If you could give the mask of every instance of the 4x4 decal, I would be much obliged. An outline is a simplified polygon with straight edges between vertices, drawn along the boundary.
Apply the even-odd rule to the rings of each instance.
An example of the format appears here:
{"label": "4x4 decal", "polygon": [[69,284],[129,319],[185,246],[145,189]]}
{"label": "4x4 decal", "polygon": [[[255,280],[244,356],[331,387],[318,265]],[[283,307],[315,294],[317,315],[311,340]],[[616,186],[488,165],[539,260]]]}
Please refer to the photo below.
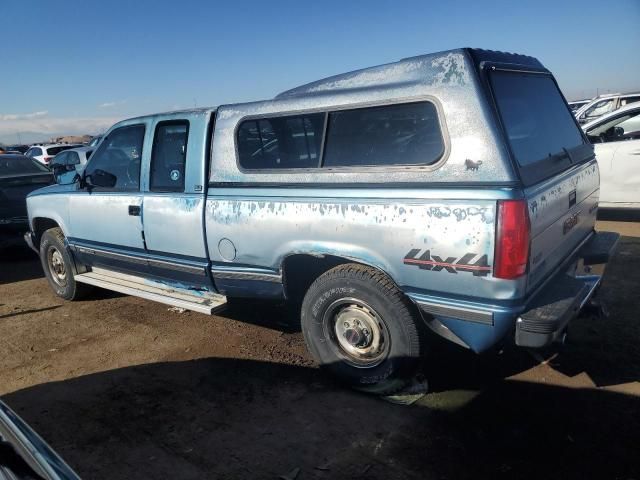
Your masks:
{"label": "4x4 decal", "polygon": [[458,259],[455,257],[448,257],[444,259],[436,255],[431,255],[430,250],[427,250],[420,255],[421,249],[411,249],[405,256],[403,260],[404,264],[417,266],[421,269],[433,271],[439,271],[444,270],[455,275],[459,272],[470,272],[475,276],[484,276],[489,275],[491,268],[488,263],[488,258],[486,254],[482,255],[475,261],[471,263],[474,258],[479,256],[475,253],[467,253],[462,257]]}

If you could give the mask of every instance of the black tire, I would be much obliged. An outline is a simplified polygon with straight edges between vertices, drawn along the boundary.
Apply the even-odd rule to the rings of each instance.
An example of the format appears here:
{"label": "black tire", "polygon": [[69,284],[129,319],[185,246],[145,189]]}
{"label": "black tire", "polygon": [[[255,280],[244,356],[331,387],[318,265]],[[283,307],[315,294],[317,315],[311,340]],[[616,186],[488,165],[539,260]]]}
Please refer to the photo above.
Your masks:
{"label": "black tire", "polygon": [[[324,273],[309,288],[304,298],[301,311],[302,330],[308,348],[321,367],[329,371],[341,381],[352,387],[371,393],[390,394],[399,391],[417,370],[426,351],[423,323],[415,307],[388,277],[375,269],[357,264],[343,264]],[[375,341],[376,332],[381,340]]]}
{"label": "black tire", "polygon": [[41,262],[44,272],[51,287],[58,296],[68,300],[76,300],[81,298],[91,291],[91,286],[78,283],[74,280],[72,260],[64,244],[64,235],[60,228],[53,228],[44,232],[41,238],[40,245],[40,256]]}

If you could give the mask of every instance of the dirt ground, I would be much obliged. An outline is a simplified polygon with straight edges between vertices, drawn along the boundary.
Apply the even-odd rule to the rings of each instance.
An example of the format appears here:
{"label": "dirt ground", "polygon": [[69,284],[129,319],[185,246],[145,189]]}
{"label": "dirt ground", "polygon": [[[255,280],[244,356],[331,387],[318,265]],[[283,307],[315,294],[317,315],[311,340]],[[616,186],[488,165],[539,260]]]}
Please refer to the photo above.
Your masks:
{"label": "dirt ground", "polygon": [[477,356],[434,339],[425,367],[432,391],[412,406],[402,406],[342,388],[317,370],[306,353],[301,334],[288,328],[286,310],[278,305],[235,301],[217,316],[171,312],[166,306],[101,290],[84,302],[67,303],[52,295],[35,255],[25,250],[5,252],[0,260],[0,397],[26,419],[84,479],[278,479],[318,479],[359,478],[378,479],[557,478],[640,479],[640,297],[640,222],[615,215],[599,223],[599,228],[619,230],[624,236],[606,276],[601,295],[610,310],[610,318],[580,318],[572,324],[569,344],[559,351],[534,354],[508,346],[499,354]]}

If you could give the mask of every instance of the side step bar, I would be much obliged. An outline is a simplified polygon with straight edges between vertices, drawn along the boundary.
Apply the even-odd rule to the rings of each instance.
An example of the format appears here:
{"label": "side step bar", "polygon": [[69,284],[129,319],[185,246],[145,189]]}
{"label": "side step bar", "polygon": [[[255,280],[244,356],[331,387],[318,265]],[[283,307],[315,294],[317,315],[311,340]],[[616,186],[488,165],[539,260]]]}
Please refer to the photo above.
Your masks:
{"label": "side step bar", "polygon": [[174,287],[155,281],[135,276],[98,268],[93,268],[90,272],[79,274],[74,277],[77,282],[83,283],[118,292],[202,313],[211,315],[216,310],[226,304],[227,300],[225,296],[218,294]]}

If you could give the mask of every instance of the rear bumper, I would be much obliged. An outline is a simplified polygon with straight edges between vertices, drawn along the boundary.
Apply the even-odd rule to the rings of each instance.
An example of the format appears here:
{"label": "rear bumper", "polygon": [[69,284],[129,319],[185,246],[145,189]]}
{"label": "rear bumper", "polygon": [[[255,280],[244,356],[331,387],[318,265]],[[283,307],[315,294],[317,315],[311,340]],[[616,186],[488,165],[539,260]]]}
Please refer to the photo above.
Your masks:
{"label": "rear bumper", "polygon": [[[557,275],[539,292],[528,303],[525,310],[519,315],[516,321],[515,341],[518,346],[537,348],[548,346],[562,336],[569,322],[578,315],[580,311],[594,295],[601,281],[602,275],[570,276],[564,273]],[[584,265],[606,264],[612,256],[619,239],[619,234],[611,232],[598,232],[578,253],[578,257],[582,259]]]}
{"label": "rear bumper", "polygon": [[577,316],[584,305],[592,298],[600,284],[601,276],[596,275],[590,276],[572,277],[563,275],[556,278],[532,301],[527,310],[520,314],[516,321],[515,340],[516,345],[524,347],[535,348],[545,347],[555,342],[562,337],[570,321]]}
{"label": "rear bumper", "polygon": [[594,234],[568,258],[558,269],[556,274],[531,296],[524,299],[498,304],[412,293],[407,293],[424,314],[427,325],[438,334],[451,341],[479,353],[488,349],[503,339],[515,327],[515,340],[517,345],[538,348],[549,345],[562,335],[567,325],[579,312],[595,293],[601,281],[601,275],[577,275],[579,264],[586,266],[606,264],[613,254],[620,235],[612,232],[599,232]]}

